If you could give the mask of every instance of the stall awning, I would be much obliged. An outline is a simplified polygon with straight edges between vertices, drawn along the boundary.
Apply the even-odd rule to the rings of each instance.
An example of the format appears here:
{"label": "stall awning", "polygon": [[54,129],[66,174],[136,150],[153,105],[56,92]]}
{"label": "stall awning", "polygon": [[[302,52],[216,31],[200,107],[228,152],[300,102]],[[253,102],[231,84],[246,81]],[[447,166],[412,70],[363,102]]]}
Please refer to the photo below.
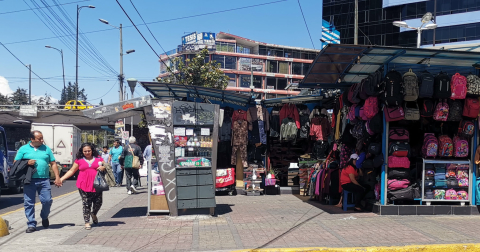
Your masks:
{"label": "stall awning", "polygon": [[224,90],[195,86],[188,86],[177,84],[164,83],[154,82],[140,82],[141,85],[156,98],[171,97],[180,99],[183,98],[199,98],[229,103],[241,106],[246,106],[250,103],[251,97],[247,95],[242,94],[232,91]]}
{"label": "stall awning", "polygon": [[420,72],[426,70],[434,74],[442,71],[452,74],[458,72],[465,75],[475,72],[474,64],[480,63],[480,52],[469,52],[416,48],[386,47],[379,46],[355,45],[329,44],[318,54],[302,82],[299,85],[300,88],[322,88],[331,89],[348,87],[353,83],[357,83],[375,71],[387,65],[389,70],[394,69],[402,73],[407,71],[411,68],[415,72]]}
{"label": "stall awning", "polygon": [[279,98],[268,99],[263,101],[264,105],[268,107],[273,106],[278,104],[293,103],[309,103],[320,102],[323,98],[323,96],[318,94],[318,95],[297,96],[295,96]]}

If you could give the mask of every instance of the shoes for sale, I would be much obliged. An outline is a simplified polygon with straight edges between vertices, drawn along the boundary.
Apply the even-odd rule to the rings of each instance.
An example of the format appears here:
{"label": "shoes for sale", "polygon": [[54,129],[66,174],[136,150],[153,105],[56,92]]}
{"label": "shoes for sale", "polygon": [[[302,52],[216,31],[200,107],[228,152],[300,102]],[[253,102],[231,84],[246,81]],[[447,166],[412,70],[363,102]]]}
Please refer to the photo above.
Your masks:
{"label": "shoes for sale", "polygon": [[308,154],[305,154],[300,156],[302,158],[307,158],[307,159],[312,157]]}

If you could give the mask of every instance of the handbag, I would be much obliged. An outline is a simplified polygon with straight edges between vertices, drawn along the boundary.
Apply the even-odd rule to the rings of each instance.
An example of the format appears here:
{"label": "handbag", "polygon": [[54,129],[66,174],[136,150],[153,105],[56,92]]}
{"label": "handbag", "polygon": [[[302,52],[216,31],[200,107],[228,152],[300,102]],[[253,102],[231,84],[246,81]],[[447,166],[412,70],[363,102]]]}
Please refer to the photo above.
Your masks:
{"label": "handbag", "polygon": [[110,190],[109,189],[109,185],[108,185],[104,176],[104,173],[98,170],[94,180],[93,186],[96,192],[101,192]]}
{"label": "handbag", "polygon": [[134,155],[134,153],[130,145],[129,146],[129,152],[133,155],[131,156],[125,156],[124,168],[125,167],[137,169],[140,169],[140,164],[139,157]]}
{"label": "handbag", "polygon": [[384,109],[385,121],[387,122],[403,120],[405,118],[405,114],[403,108],[399,106],[397,107],[385,107]]}
{"label": "handbag", "polygon": [[414,108],[410,107],[407,107],[407,101],[405,104],[404,110],[405,116],[405,120],[409,120],[418,121],[420,118],[420,111],[417,103],[415,101],[415,106]]}

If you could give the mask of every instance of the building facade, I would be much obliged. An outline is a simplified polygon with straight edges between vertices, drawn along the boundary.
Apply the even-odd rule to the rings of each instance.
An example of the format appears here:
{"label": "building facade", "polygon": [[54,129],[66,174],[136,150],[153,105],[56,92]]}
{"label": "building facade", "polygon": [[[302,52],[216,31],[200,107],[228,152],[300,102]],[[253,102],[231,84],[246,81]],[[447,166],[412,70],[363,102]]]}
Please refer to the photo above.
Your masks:
{"label": "building facade", "polygon": [[[420,27],[422,15],[431,11],[438,29],[422,31],[421,46],[425,47],[445,45],[454,43],[459,44],[480,42],[480,0],[366,0],[358,0],[359,19],[358,44],[375,45],[396,46],[415,47],[417,40],[417,31],[396,27],[391,24],[395,21],[405,21],[410,27]],[[345,44],[354,44],[354,12],[355,8],[353,0],[323,0],[323,19],[333,24],[341,34],[340,43]]]}
{"label": "building facade", "polygon": [[206,61],[214,60],[221,65],[221,69],[230,79],[229,83],[226,89],[241,92],[250,92],[252,70],[253,72],[253,80],[254,92],[258,94],[257,98],[267,99],[276,98],[299,94],[300,90],[292,88],[292,84],[299,83],[304,77],[319,50],[271,44],[255,41],[230,34],[222,32],[217,34],[209,33],[194,33],[183,37],[181,45],[161,56],[159,79],[170,74],[166,65],[175,71],[175,66],[170,62],[174,57],[182,57],[183,60],[193,57],[198,52],[207,46],[210,53]]}

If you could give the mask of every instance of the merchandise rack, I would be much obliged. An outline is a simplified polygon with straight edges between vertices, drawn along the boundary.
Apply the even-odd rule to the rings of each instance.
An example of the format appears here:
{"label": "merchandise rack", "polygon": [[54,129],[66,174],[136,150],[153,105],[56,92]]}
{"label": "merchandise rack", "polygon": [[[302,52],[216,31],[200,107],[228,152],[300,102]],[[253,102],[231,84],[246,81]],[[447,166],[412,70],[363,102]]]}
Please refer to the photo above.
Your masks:
{"label": "merchandise rack", "polygon": [[[431,206],[431,202],[457,202],[461,203],[461,206],[464,206],[466,202],[470,203],[472,199],[471,194],[472,196],[472,166],[470,160],[435,160],[423,159],[422,180],[422,185],[421,200],[426,203],[427,206]],[[455,164],[460,165],[465,164],[469,165],[468,174],[469,174],[468,185],[468,189],[465,187],[450,187],[446,186],[441,188],[447,190],[453,188],[465,188],[468,193],[468,200],[458,200],[436,199],[425,199],[425,168],[426,164]],[[441,189],[433,187],[432,190],[437,189]]]}

